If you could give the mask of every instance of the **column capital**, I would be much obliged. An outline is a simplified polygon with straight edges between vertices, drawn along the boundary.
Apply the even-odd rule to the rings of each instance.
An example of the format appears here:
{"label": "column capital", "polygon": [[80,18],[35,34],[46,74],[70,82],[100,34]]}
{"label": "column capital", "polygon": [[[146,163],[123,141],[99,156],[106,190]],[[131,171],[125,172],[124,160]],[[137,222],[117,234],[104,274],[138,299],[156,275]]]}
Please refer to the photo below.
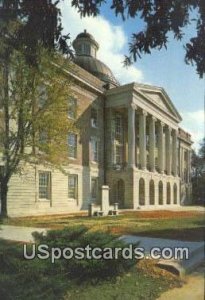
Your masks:
{"label": "column capital", "polygon": [[171,133],[172,129],[169,125],[166,124],[165,127],[167,132]]}
{"label": "column capital", "polygon": [[150,118],[153,122],[157,122],[157,118],[155,116],[151,115],[150,114]]}
{"label": "column capital", "polygon": [[144,109],[142,109],[140,114],[146,117],[148,114]]}
{"label": "column capital", "polygon": [[173,128],[172,127],[172,131],[175,136],[178,137],[178,130]]}
{"label": "column capital", "polygon": [[128,107],[129,109],[129,107],[134,110],[137,110],[138,106],[134,103],[131,103]]}
{"label": "column capital", "polygon": [[165,123],[160,120],[158,120],[159,125],[163,128],[165,125]]}

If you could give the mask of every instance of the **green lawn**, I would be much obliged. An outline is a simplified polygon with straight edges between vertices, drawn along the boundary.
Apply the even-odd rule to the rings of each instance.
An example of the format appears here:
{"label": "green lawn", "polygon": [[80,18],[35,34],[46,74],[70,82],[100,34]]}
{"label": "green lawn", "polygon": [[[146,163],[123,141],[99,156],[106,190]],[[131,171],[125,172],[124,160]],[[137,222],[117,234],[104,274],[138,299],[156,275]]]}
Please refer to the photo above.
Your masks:
{"label": "green lawn", "polygon": [[[109,300],[113,299],[126,300],[144,300],[157,299],[162,292],[172,287],[181,285],[180,279],[164,270],[154,270],[150,264],[146,265],[147,260],[141,261],[125,274],[111,280],[96,282],[90,280],[77,282],[61,271],[56,272],[57,265],[53,265],[48,269],[48,264],[44,261],[36,259],[29,261],[23,260],[23,252],[21,244],[13,243],[0,240],[0,298],[7,300],[20,299],[39,300],[43,299],[48,300],[56,299],[69,300],[84,300],[88,299]],[[3,221],[4,224],[27,226],[43,227],[57,229],[78,225],[83,225],[87,227],[92,231],[100,230],[106,232],[111,232],[117,235],[122,234],[132,234],[155,237],[173,238],[183,240],[199,241],[204,239],[204,231],[205,223],[204,214],[196,212],[177,212],[162,211],[158,212],[129,212],[113,217],[96,217],[90,218],[86,216],[72,216],[68,215],[60,216],[50,216],[8,219]],[[144,264],[145,267],[139,267]]]}
{"label": "green lawn", "polygon": [[31,226],[53,228],[58,229],[75,225],[84,225],[90,228],[90,230],[101,230],[119,234],[129,234],[176,239],[182,240],[199,241],[204,240],[205,218],[203,213],[195,212],[181,212],[158,211],[154,212],[131,212],[111,217],[96,217],[90,218],[86,216],[71,216],[67,215],[59,216],[51,216],[10,219],[3,223],[7,224],[23,226]]}
{"label": "green lawn", "polygon": [[51,265],[49,272],[46,266],[46,261],[36,259],[27,261],[23,258],[22,244],[13,243],[0,240],[0,298],[6,300],[14,299],[25,300],[53,300],[59,299],[70,300],[74,299],[85,300],[95,299],[102,300],[120,299],[127,300],[132,300],[143,299],[148,300],[157,299],[162,292],[172,287],[181,285],[180,280],[173,275],[171,276],[165,274],[161,270],[153,272],[146,267],[145,269],[135,266],[127,273],[111,280],[97,282],[85,281],[78,282],[70,279],[67,273],[55,272],[55,265]]}

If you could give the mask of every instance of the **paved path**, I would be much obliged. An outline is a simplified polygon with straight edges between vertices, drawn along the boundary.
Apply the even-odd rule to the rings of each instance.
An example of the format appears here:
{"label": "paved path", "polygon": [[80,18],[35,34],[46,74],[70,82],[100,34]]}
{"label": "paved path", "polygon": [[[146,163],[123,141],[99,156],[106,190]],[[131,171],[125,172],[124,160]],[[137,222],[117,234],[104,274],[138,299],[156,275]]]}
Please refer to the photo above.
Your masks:
{"label": "paved path", "polygon": [[205,267],[199,267],[195,272],[190,275],[186,277],[186,283],[180,288],[175,288],[168,291],[162,294],[158,300],[183,300],[187,299],[194,300],[204,300],[205,298],[205,284],[204,275]]}
{"label": "paved path", "polygon": [[34,239],[32,235],[32,232],[36,232],[34,231],[40,232],[38,233],[45,232],[45,234],[47,230],[44,228],[23,227],[21,226],[2,225],[1,225],[0,226],[0,239],[10,240],[24,242],[34,242]]}
{"label": "paved path", "polygon": [[[152,257],[153,259],[157,259],[155,263],[169,269],[173,269],[178,272],[178,274],[182,277],[187,273],[195,269],[203,262],[205,257],[204,252],[204,242],[195,242],[175,240],[158,238],[153,238],[137,236],[127,235],[123,235],[120,239],[124,240],[128,244],[137,244],[137,247],[142,247],[144,250],[146,258]],[[151,252],[154,247],[155,249],[154,253]],[[155,257],[157,253],[158,257]],[[166,256],[170,255],[171,257]]]}
{"label": "paved path", "polygon": [[195,250],[197,248],[204,245],[204,242],[197,242],[183,241],[170,239],[156,238],[146,237],[131,235],[125,235],[121,237],[121,239],[128,243],[135,243],[140,242],[139,247],[141,247],[145,248],[145,251],[149,253],[150,251],[153,247],[160,247],[161,249],[167,247],[174,249],[178,247],[185,247],[189,248],[189,251]]}
{"label": "paved path", "polygon": [[172,212],[173,211],[184,212],[188,211],[193,212],[205,213],[205,207],[203,206],[192,206],[174,205],[170,205],[169,208],[164,206],[160,207],[159,206],[153,207],[154,206],[141,207],[141,208],[136,210],[130,209],[121,209],[118,211],[123,212],[129,211],[128,212],[132,211],[130,212],[140,211],[138,212],[145,211],[168,211]]}

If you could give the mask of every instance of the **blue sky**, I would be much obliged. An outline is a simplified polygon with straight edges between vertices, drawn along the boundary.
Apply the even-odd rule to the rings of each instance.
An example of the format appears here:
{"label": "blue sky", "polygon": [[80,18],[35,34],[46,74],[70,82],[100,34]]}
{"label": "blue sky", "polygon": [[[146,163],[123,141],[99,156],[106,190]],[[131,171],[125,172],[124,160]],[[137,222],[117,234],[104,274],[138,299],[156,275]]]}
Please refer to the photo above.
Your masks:
{"label": "blue sky", "polygon": [[168,49],[154,50],[151,55],[144,55],[132,66],[128,69],[123,67],[122,62],[124,57],[123,55],[128,53],[128,43],[131,37],[131,33],[135,32],[143,28],[144,25],[140,19],[133,19],[123,22],[120,16],[116,18],[108,6],[103,6],[100,16],[96,18],[88,17],[81,19],[77,12],[69,6],[70,1],[66,0],[60,5],[62,10],[63,18],[63,25],[65,33],[70,32],[73,41],[77,34],[85,29],[93,35],[100,45],[100,49],[98,54],[98,58],[105,62],[111,69],[121,83],[121,84],[135,81],[163,87],[170,97],[183,119],[181,126],[192,134],[192,138],[195,143],[193,147],[197,149],[200,141],[204,135],[204,100],[205,80],[199,78],[193,66],[186,65],[184,61],[185,51],[182,44],[194,33],[193,26],[190,26],[185,32],[186,39],[181,43],[177,42],[170,35],[170,42],[168,45]]}

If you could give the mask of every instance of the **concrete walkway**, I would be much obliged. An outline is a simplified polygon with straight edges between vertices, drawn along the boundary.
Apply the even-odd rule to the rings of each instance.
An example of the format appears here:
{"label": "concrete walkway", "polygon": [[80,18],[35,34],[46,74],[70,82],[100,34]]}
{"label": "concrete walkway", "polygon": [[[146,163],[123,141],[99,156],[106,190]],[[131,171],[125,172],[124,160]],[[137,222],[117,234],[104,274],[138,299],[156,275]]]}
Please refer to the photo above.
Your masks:
{"label": "concrete walkway", "polygon": [[[204,248],[205,242],[195,242],[175,240],[168,239],[154,238],[145,237],[128,235],[125,235],[120,238],[128,244],[139,244],[136,246],[140,248],[142,247],[145,251],[146,258],[150,258],[151,250],[154,248],[158,249],[153,254],[161,254],[166,247],[167,249],[163,258],[163,255],[155,262],[162,267],[167,267],[165,268],[176,270],[181,277],[190,272],[200,265],[204,260],[205,257],[204,252]],[[181,254],[179,251],[181,249],[183,250],[183,258],[178,255]],[[170,258],[166,257],[167,253],[172,255],[173,257]],[[154,259],[157,257],[151,257]]]}
{"label": "concrete walkway", "polygon": [[[187,273],[195,269],[204,259],[204,242],[193,242],[173,240],[167,239],[153,238],[137,236],[127,235],[119,237],[128,244],[134,244],[139,243],[138,247],[144,248],[146,257],[149,258],[151,249],[154,247],[160,248],[161,252],[164,248],[168,248],[175,254],[176,248],[187,248],[188,254],[188,259],[184,258],[176,257],[171,259],[163,258],[159,260],[156,260],[156,263],[161,265],[162,267],[165,266],[177,270],[180,276],[182,276]],[[14,241],[25,242],[34,242],[34,239],[32,235],[33,232],[46,233],[49,228],[41,228],[25,227],[6,225],[0,225],[0,239],[10,240]]]}
{"label": "concrete walkway", "polygon": [[186,283],[180,288],[176,288],[169,290],[161,295],[158,299],[159,300],[183,300],[187,299],[194,300],[204,300],[205,296],[205,284],[204,275],[205,267],[203,266],[201,267],[200,267],[194,272],[190,275],[186,277]]}
{"label": "concrete walkway", "polygon": [[134,209],[121,209],[118,211],[123,212],[131,212],[140,211],[138,212],[145,211],[167,211],[165,210],[172,212],[172,211],[181,212],[194,212],[205,213],[205,207],[203,206],[193,206],[173,205],[169,205],[169,207],[164,206],[158,207],[160,206],[140,207],[140,209],[132,210]]}
{"label": "concrete walkway", "polygon": [[0,239],[10,240],[14,241],[25,242],[34,242],[34,239],[32,235],[32,232],[46,233],[48,229],[42,228],[24,227],[18,226],[4,225],[0,225]]}

